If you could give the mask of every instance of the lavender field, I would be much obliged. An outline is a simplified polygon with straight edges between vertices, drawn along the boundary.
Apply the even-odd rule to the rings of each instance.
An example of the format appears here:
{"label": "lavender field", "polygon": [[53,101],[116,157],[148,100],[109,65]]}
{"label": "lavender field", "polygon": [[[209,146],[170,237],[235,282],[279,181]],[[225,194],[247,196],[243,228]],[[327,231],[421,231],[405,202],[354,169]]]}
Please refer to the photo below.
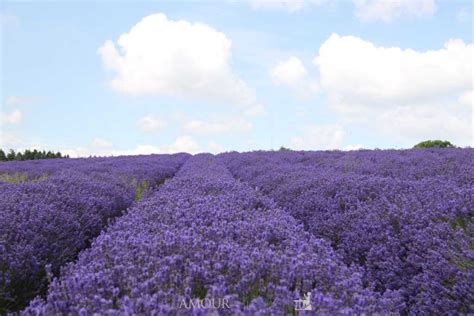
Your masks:
{"label": "lavender field", "polygon": [[[26,315],[214,315],[295,314],[320,315],[442,315],[474,314],[474,149],[447,149],[378,150],[305,152],[285,151],[188,155],[184,154],[50,160],[0,163],[0,313],[20,313]],[[308,303],[302,312],[296,302],[305,299]]]}

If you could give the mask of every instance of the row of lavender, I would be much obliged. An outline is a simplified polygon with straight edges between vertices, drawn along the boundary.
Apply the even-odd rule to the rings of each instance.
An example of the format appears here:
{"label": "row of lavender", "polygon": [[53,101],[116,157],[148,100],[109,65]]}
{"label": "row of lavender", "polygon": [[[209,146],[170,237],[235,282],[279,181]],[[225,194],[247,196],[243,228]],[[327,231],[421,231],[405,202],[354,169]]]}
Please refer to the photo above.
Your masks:
{"label": "row of lavender", "polygon": [[28,162],[0,163],[0,179],[18,179],[17,174],[23,175],[22,180],[32,180],[19,183],[0,182],[0,313],[19,309],[25,306],[34,296],[45,292],[49,279],[58,273],[61,266],[77,257],[78,252],[89,246],[90,240],[98,235],[107,225],[110,220],[120,215],[142,194],[144,189],[158,185],[173,175],[189,156],[182,155],[162,155],[154,156],[84,159],[47,160]]}
{"label": "row of lavender", "polygon": [[474,149],[441,149],[433,150],[334,152],[266,152],[242,154],[231,153],[219,156],[236,177],[246,181],[259,191],[269,196],[286,209],[315,236],[326,239],[342,257],[345,263],[360,266],[363,272],[363,283],[381,293],[399,290],[404,297],[405,313],[415,314],[462,313],[474,313]]}
{"label": "row of lavender", "polygon": [[133,207],[95,240],[90,248],[80,254],[78,261],[62,269],[61,277],[52,281],[46,300],[35,299],[23,313],[35,315],[78,314],[89,315],[95,313],[111,315],[206,314],[218,312],[225,315],[266,313],[279,315],[294,312],[294,301],[310,292],[312,305],[317,307],[319,312],[328,314],[397,313],[404,309],[398,291],[386,291],[383,296],[363,286],[359,270],[345,265],[328,243],[307,233],[290,214],[276,206],[272,200],[260,194],[246,184],[235,180],[228,170],[211,155],[198,155],[188,160],[175,177]]}

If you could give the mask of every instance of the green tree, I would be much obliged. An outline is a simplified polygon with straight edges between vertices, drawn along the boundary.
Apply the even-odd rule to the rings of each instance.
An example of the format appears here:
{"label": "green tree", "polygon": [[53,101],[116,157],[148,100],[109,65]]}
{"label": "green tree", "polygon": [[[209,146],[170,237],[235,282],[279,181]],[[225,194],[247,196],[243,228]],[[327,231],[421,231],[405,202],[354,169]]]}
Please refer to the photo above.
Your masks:
{"label": "green tree", "polygon": [[12,161],[10,160],[15,160],[16,154],[14,150],[12,149],[10,149],[9,153],[7,155],[7,160]]}
{"label": "green tree", "polygon": [[456,147],[449,142],[450,141],[434,140],[428,140],[419,143],[414,146],[414,148],[451,148]]}
{"label": "green tree", "polygon": [[35,149],[33,151],[33,159],[36,160],[41,158],[40,155],[41,155],[39,151]]}
{"label": "green tree", "polygon": [[19,161],[24,160],[23,155],[21,152],[17,152],[15,156],[15,160]]}
{"label": "green tree", "polygon": [[15,160],[19,161],[26,160],[49,159],[56,158],[69,158],[69,154],[64,156],[59,152],[56,153],[51,151],[46,151],[44,150],[40,151],[36,149],[32,150],[27,149],[23,152],[16,152],[12,149],[10,149],[7,155],[4,150],[0,149],[0,161],[8,161]]}

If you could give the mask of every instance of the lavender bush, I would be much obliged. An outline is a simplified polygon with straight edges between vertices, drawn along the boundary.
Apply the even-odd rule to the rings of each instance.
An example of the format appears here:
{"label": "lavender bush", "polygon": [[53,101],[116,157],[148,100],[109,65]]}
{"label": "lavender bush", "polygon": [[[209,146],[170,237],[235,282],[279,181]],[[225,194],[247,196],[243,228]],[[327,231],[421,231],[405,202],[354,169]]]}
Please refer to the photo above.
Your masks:
{"label": "lavender bush", "polygon": [[241,154],[199,155],[153,156],[56,160],[57,166],[46,161],[0,164],[0,175],[7,175],[0,183],[0,222],[5,224],[0,227],[0,301],[3,312],[30,303],[21,313],[27,315],[122,315],[297,314],[294,301],[310,295],[312,314],[323,315],[391,315],[474,314],[474,150],[454,148],[392,151],[322,152],[257,152]]}
{"label": "lavender bush", "polygon": [[[312,303],[322,312],[329,314],[340,313],[398,313],[403,307],[399,293],[387,290],[383,296],[364,286],[358,268],[346,266],[328,243],[307,233],[291,215],[276,206],[272,200],[258,193],[246,184],[235,181],[227,169],[211,156],[201,155],[189,159],[176,176],[165,184],[154,194],[144,199],[95,240],[90,249],[83,252],[76,263],[68,265],[51,285],[46,300],[35,299],[23,313],[33,315],[106,313],[110,315],[129,314],[157,315],[162,314],[205,314],[218,312],[222,314],[289,313],[294,312],[294,300],[311,291]],[[186,309],[186,301],[197,299],[226,299],[227,306],[217,310],[212,305]]]}
{"label": "lavender bush", "polygon": [[[132,204],[137,196],[137,184],[145,182],[154,185],[173,175],[188,156],[179,155],[175,157],[169,156],[122,158],[102,161],[72,160],[67,162],[68,168],[54,170],[52,162],[42,161],[39,165],[46,167],[41,171],[52,169],[48,176],[41,180],[16,184],[0,182],[0,268],[0,312],[12,311],[22,307],[34,296],[45,291],[49,278],[58,273],[60,266],[76,258],[78,252],[88,246],[91,239],[98,235],[107,225],[109,220],[119,215]],[[27,174],[34,173],[36,164],[26,163],[13,164],[15,168],[9,167],[10,163],[1,164],[1,170],[19,170]]]}
{"label": "lavender bush", "polygon": [[404,312],[409,314],[474,313],[474,226],[473,222],[474,208],[474,158],[472,149],[429,150],[340,152],[298,153],[287,152],[236,154],[226,154],[221,156],[235,175],[274,199],[304,225],[307,231],[330,242],[347,264],[358,264],[363,270],[364,284],[372,286],[381,294],[389,290],[401,290],[406,306]]}

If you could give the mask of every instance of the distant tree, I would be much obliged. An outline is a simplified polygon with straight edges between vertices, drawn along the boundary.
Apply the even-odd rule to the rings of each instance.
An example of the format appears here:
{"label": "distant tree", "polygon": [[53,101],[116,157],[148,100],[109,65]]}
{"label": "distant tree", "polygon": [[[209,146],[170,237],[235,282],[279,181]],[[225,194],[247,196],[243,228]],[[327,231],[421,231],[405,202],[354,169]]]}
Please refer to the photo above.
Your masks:
{"label": "distant tree", "polygon": [[15,160],[16,154],[14,150],[12,149],[10,149],[9,153],[7,155],[7,160]]}
{"label": "distant tree", "polygon": [[15,156],[15,160],[19,161],[24,160],[23,158],[23,154],[21,152],[17,152]]}
{"label": "distant tree", "polygon": [[1,148],[0,151],[0,161],[6,161],[7,159],[7,157],[5,153]]}
{"label": "distant tree", "polygon": [[31,150],[28,149],[23,152],[16,152],[12,149],[8,150],[10,151],[6,155],[4,150],[0,149],[0,161],[8,161],[15,160],[19,161],[28,160],[49,159],[56,158],[69,158],[69,154],[64,156],[59,152],[55,153],[51,151],[46,151],[44,150],[40,151],[35,149]]}
{"label": "distant tree", "polygon": [[33,159],[36,160],[41,159],[41,152],[35,149],[33,151]]}
{"label": "distant tree", "polygon": [[28,160],[32,159],[32,152],[28,149],[26,149],[23,154],[23,156],[24,160]]}
{"label": "distant tree", "polygon": [[279,150],[280,151],[291,151],[291,149],[289,148],[287,148],[283,146],[281,146]]}
{"label": "distant tree", "polygon": [[428,140],[419,143],[414,146],[414,148],[451,148],[456,147],[449,142],[450,141],[434,140]]}

